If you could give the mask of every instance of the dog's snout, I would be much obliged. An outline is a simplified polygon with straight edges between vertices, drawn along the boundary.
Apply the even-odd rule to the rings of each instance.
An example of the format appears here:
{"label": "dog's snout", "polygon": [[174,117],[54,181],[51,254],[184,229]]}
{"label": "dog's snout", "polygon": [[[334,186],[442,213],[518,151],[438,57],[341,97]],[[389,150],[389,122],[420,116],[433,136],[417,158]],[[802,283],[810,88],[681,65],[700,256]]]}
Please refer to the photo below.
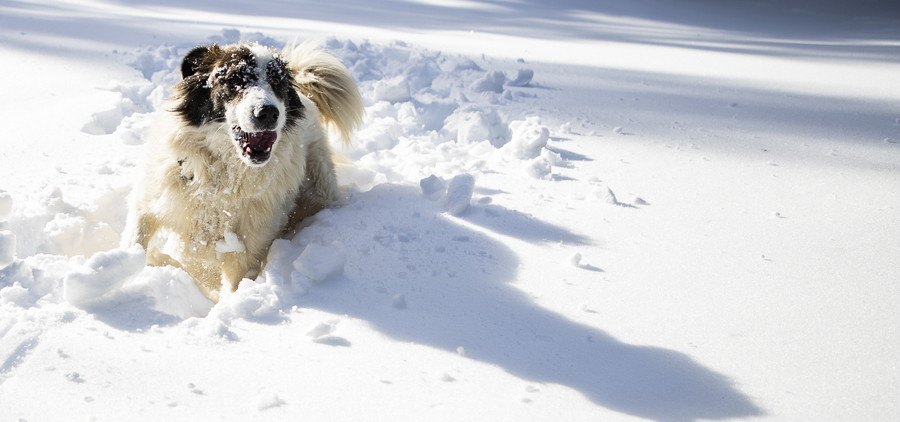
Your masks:
{"label": "dog's snout", "polygon": [[258,126],[265,129],[271,129],[276,126],[279,115],[279,109],[273,105],[265,105],[255,110],[254,117]]}

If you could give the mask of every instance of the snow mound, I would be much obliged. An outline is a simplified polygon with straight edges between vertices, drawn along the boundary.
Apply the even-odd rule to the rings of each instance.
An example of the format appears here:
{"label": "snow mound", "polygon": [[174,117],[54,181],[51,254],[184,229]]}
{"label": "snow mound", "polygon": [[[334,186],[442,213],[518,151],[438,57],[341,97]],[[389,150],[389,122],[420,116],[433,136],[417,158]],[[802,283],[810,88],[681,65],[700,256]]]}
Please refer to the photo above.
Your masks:
{"label": "snow mound", "polygon": [[110,292],[121,287],[126,281],[137,274],[144,268],[146,259],[143,249],[138,244],[126,249],[116,249],[95,254],[80,268],[68,274],[63,281],[64,295],[65,300],[76,306],[83,307],[90,304]]}

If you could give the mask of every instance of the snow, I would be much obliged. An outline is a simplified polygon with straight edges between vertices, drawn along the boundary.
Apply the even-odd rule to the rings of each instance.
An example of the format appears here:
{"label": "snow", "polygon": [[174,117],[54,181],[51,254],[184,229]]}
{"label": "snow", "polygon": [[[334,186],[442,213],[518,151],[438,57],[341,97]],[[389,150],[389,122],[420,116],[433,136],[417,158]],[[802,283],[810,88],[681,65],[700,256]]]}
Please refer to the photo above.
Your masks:
{"label": "snow", "polygon": [[293,268],[311,281],[316,283],[331,279],[338,277],[343,273],[347,258],[347,252],[345,247],[339,242],[335,242],[325,245],[316,243],[312,243],[306,246],[298,257],[293,263]]}
{"label": "snow", "polygon": [[[646,420],[897,420],[900,347],[900,230],[899,84],[900,22],[896,7],[870,2],[693,2],[619,1],[503,2],[441,1],[296,3],[211,2],[192,8],[173,1],[123,2],[73,0],[68,2],[13,3],[0,9],[0,54],[15,66],[3,66],[0,118],[7,131],[0,140],[0,415],[16,420],[294,420]],[[294,237],[274,241],[262,272],[212,304],[180,268],[145,266],[141,248],[119,246],[127,202],[154,114],[163,108],[184,54],[197,44],[246,40],[277,48],[296,39],[319,39],[345,63],[361,86],[367,120],[348,145],[333,142],[346,203],[307,219]],[[238,252],[244,245],[234,233],[223,233],[217,252]]]}
{"label": "snow", "polygon": [[511,130],[512,134],[511,140],[501,148],[504,151],[515,158],[524,159],[530,159],[538,157],[549,140],[549,130],[541,125],[539,117],[531,116],[524,120],[517,120],[510,122],[509,126]]}
{"label": "snow", "polygon": [[475,180],[473,176],[468,174],[460,174],[453,177],[448,184],[446,193],[443,201],[445,209],[452,215],[457,216],[463,215],[469,208],[475,184]]}
{"label": "snow", "polygon": [[485,74],[470,85],[469,90],[476,92],[488,92],[503,93],[503,87],[507,80],[505,74],[501,71],[492,71]]}
{"label": "snow", "polygon": [[432,174],[427,177],[420,180],[419,185],[424,196],[432,200],[443,198],[446,193],[446,182],[441,178],[433,174]]}
{"label": "snow", "polygon": [[90,257],[82,266],[67,274],[63,280],[63,295],[66,301],[77,307],[83,307],[92,303],[108,293],[119,289],[126,281],[140,272],[144,268],[146,261],[143,249],[138,245],[134,245],[126,249],[116,249],[105,252],[99,252]]}
{"label": "snow", "polygon": [[529,85],[534,76],[534,71],[531,69],[524,68],[522,69],[518,69],[515,78],[507,82],[507,85],[510,86],[521,87]]}
{"label": "snow", "polygon": [[16,256],[16,238],[15,234],[6,230],[0,231],[0,268],[3,268],[13,262]]}
{"label": "snow", "polygon": [[221,255],[225,253],[242,252],[246,250],[243,243],[234,232],[228,231],[224,232],[222,240],[216,242],[215,249],[217,256],[221,257]]}
{"label": "snow", "polygon": [[0,223],[8,221],[12,212],[13,205],[13,201],[11,196],[7,191],[0,190]]}

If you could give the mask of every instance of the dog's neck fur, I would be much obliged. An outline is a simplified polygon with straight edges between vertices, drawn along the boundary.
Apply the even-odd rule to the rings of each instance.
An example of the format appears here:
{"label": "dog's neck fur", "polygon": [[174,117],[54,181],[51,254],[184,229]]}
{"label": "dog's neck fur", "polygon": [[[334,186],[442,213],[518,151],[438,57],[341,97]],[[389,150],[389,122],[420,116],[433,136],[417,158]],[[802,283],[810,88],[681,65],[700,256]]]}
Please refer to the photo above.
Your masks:
{"label": "dog's neck fur", "polygon": [[272,175],[273,171],[277,173],[280,168],[279,161],[285,160],[291,161],[292,156],[303,152],[291,147],[291,140],[283,138],[294,138],[296,134],[286,131],[277,142],[273,152],[272,162],[262,167],[249,167],[236,155],[228,128],[223,124],[208,124],[197,128],[184,128],[171,138],[171,146],[178,152],[181,175],[186,181],[183,189],[189,190],[194,196],[228,194],[236,194],[243,198],[256,198],[264,194],[268,189],[268,185],[273,182]]}

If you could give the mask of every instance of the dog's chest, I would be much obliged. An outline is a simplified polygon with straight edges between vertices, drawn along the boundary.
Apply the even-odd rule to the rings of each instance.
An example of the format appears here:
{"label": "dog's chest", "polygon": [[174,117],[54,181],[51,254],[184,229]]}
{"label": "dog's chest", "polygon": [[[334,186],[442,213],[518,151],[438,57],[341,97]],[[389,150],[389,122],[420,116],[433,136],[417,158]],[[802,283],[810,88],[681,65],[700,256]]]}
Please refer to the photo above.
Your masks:
{"label": "dog's chest", "polygon": [[188,202],[186,207],[189,212],[186,216],[190,220],[189,229],[193,240],[202,243],[218,242],[228,233],[236,233],[239,237],[279,231],[290,206],[299,191],[300,182],[291,180],[298,177],[287,177],[279,171],[277,165],[260,168],[249,168],[245,166],[206,166],[202,168],[183,161],[180,169],[183,198]]}

